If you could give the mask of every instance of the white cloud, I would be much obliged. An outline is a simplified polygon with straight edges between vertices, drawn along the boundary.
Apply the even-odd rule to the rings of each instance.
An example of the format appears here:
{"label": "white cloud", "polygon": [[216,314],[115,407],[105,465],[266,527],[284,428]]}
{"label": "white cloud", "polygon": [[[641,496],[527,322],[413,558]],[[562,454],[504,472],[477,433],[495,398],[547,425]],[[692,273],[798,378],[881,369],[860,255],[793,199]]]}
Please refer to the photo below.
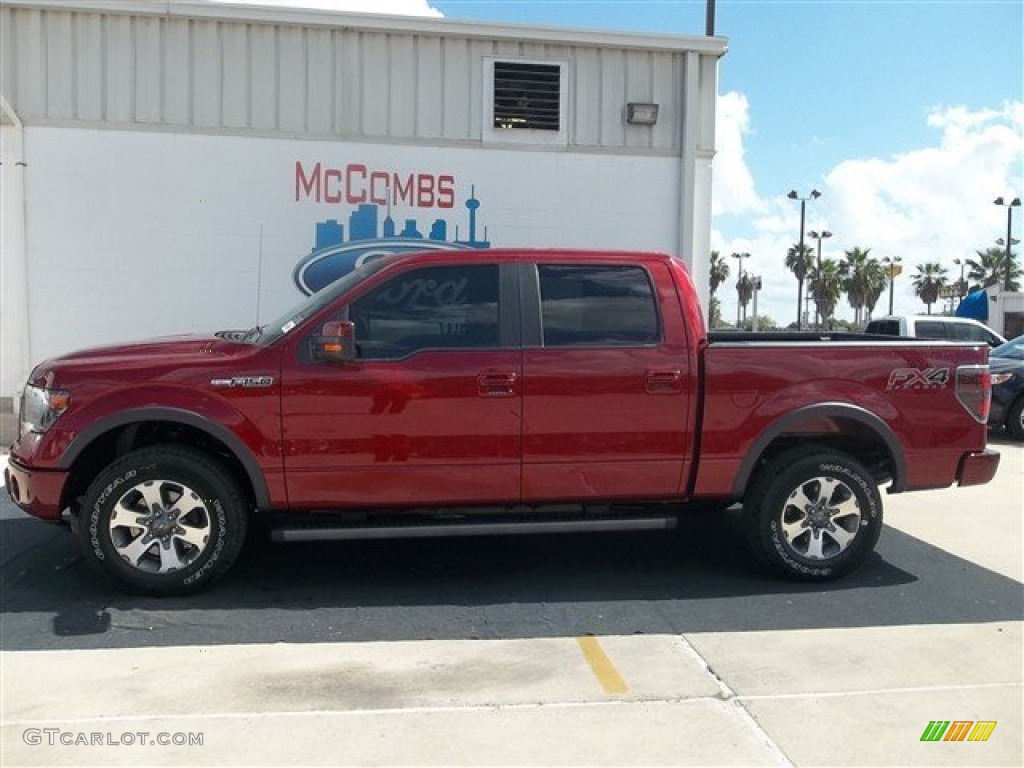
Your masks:
{"label": "white cloud", "polygon": [[[949,268],[951,279],[960,277],[952,259],[973,256],[976,250],[991,246],[997,237],[1005,236],[1006,210],[991,204],[996,196],[1019,196],[1024,182],[1021,172],[1024,159],[1024,102],[1008,102],[998,109],[971,110],[961,106],[935,108],[927,118],[927,125],[939,132],[935,144],[893,156],[845,160],[824,174],[823,197],[808,212],[807,229],[827,227],[837,233],[825,246],[825,254],[837,258],[852,247],[870,248],[874,256],[901,256],[906,271],[896,282],[894,310],[898,313],[925,312],[925,307],[913,294],[910,278],[918,264],[933,260]],[[797,239],[795,205],[784,198],[760,199],[753,184],[746,186],[747,171],[742,152],[742,136],[749,131],[749,112],[745,100],[728,93],[731,105],[720,113],[720,138],[714,178],[716,202],[728,197],[745,202],[738,206],[715,205],[715,214],[748,212],[753,233],[737,238],[715,229],[712,234],[713,247],[723,253],[748,251],[756,255],[749,267],[763,275],[765,288],[761,298],[763,312],[786,324],[796,317],[796,280],[782,265],[787,248]],[[734,279],[720,289],[725,318],[735,318]],[[852,311],[842,303],[838,315],[851,319]],[[875,313],[887,311],[887,299],[882,298]]]}
{"label": "white cloud", "polygon": [[427,0],[209,0],[210,2],[272,6],[278,6],[286,8],[298,8],[365,13],[439,17],[444,16],[439,10],[431,6]]}
{"label": "white cloud", "polygon": [[714,163],[713,214],[742,214],[760,210],[762,206],[755,189],[753,178],[745,162],[743,136],[750,132],[749,103],[746,95],[736,92],[728,92],[719,97],[716,109],[716,139],[717,151]]}

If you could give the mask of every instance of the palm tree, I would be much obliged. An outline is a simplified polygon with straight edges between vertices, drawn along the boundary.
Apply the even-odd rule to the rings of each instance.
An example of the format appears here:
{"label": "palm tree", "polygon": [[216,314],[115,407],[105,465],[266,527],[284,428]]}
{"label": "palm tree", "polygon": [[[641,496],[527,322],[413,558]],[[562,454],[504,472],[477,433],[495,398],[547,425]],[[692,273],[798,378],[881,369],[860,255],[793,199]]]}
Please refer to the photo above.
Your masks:
{"label": "palm tree", "polygon": [[752,300],[754,289],[754,282],[749,273],[744,272],[736,284],[739,302],[742,308],[742,320],[746,321],[747,304]]}
{"label": "palm tree", "polygon": [[[969,267],[968,278],[975,283],[970,287],[971,291],[979,290],[995,285],[1002,285],[1005,278],[1006,253],[1004,248],[991,247],[983,251],[976,251],[978,259],[967,259],[966,262]],[[1020,286],[1018,280],[1022,275],[1021,268],[1013,261],[1011,252],[1010,279],[1010,290],[1019,292]]]}
{"label": "palm tree", "polygon": [[824,326],[829,328],[829,320],[834,311],[842,292],[843,281],[838,263],[833,259],[824,259],[821,263],[820,273],[818,269],[812,270],[809,285],[810,291]]}
{"label": "palm tree", "polygon": [[949,283],[946,276],[948,270],[936,262],[929,262],[917,265],[917,273],[912,280],[916,295],[927,305],[927,314],[931,315],[931,306],[938,300],[941,289]]}
{"label": "palm tree", "polygon": [[870,285],[870,264],[872,260],[869,256],[870,250],[856,247],[845,252],[845,260],[840,265],[840,273],[843,279],[843,288],[847,295],[848,301],[855,312],[855,324],[861,324],[862,315]]}
{"label": "palm tree", "polygon": [[865,316],[861,319],[865,322],[870,320],[876,304],[888,285],[889,276],[887,266],[873,258],[868,261],[866,272],[866,289],[864,297]]}
{"label": "palm tree", "polygon": [[797,322],[797,329],[802,328],[803,289],[805,280],[813,265],[813,252],[810,246],[803,244],[801,253],[801,244],[795,244],[788,249],[785,262],[785,266],[792,271],[798,281]]}
{"label": "palm tree", "polygon": [[711,256],[709,276],[710,293],[709,308],[709,324],[713,325],[715,320],[715,314],[714,310],[717,304],[715,294],[719,286],[728,278],[730,271],[729,264],[723,259],[718,251],[712,251]]}

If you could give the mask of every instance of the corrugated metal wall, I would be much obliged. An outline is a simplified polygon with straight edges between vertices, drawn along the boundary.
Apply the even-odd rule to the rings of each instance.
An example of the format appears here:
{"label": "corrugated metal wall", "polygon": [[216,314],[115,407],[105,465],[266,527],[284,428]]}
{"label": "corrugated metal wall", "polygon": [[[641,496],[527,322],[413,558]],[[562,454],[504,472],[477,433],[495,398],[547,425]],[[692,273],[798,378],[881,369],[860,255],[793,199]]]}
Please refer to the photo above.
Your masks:
{"label": "corrugated metal wall", "polygon": [[[52,123],[158,126],[184,130],[398,141],[481,142],[483,114],[483,58],[488,55],[568,62],[568,147],[670,154],[679,152],[682,116],[684,52],[547,44],[288,24],[4,7],[2,11],[2,90],[26,125]],[[627,101],[654,101],[661,105],[660,119],[655,127],[627,126],[622,113]]]}

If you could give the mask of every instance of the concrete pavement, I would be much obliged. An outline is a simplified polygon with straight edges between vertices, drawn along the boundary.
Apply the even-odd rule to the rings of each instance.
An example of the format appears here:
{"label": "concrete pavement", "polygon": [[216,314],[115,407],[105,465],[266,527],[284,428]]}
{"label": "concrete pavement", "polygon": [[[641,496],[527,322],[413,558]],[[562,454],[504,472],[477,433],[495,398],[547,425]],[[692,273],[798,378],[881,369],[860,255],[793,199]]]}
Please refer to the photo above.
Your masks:
{"label": "concrete pavement", "polygon": [[[2,652],[2,765],[252,764],[443,765],[1020,765],[1024,763],[1022,693],[1024,626],[1020,620],[992,622],[661,635],[358,643],[244,644],[123,649]],[[996,480],[987,486],[886,497],[887,524],[938,547],[935,557],[956,556],[1020,582],[1024,579],[1024,445],[999,441],[1004,461]],[[926,728],[933,721],[996,722],[987,741],[920,741]],[[970,601],[973,596],[956,592],[949,601]]]}

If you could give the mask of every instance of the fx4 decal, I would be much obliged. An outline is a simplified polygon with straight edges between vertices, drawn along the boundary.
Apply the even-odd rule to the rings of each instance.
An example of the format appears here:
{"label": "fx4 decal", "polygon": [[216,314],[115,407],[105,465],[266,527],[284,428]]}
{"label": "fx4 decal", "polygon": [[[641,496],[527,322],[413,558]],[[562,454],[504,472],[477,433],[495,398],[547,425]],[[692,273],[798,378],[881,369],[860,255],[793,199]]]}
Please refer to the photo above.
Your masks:
{"label": "fx4 decal", "polygon": [[904,390],[928,390],[943,389],[948,385],[950,378],[950,368],[901,368],[891,371],[885,391]]}

